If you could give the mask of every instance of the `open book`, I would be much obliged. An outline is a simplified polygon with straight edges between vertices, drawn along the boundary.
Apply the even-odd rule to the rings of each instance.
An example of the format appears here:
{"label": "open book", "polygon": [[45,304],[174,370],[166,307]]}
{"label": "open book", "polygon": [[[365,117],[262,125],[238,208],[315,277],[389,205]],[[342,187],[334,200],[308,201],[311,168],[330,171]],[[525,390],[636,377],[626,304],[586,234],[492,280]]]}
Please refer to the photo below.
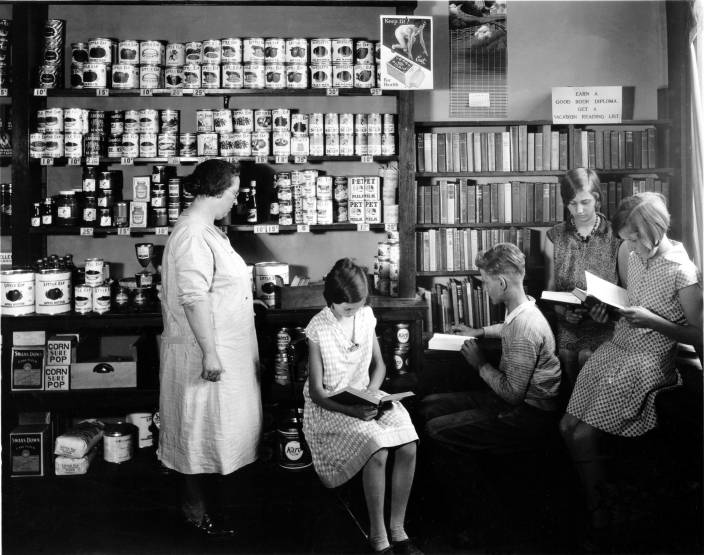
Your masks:
{"label": "open book", "polygon": [[603,303],[618,310],[629,306],[627,290],[587,271],[585,272],[587,285],[586,291],[577,287],[571,292],[542,291],[541,299],[565,304],[582,305],[589,307],[597,303]]}
{"label": "open book", "polygon": [[432,350],[460,351],[463,345],[466,340],[474,340],[475,338],[462,335],[434,333],[428,344],[428,348]]}
{"label": "open book", "polygon": [[330,399],[344,405],[355,405],[364,404],[376,407],[381,407],[386,404],[408,397],[414,396],[414,392],[408,391],[391,394],[379,393],[375,393],[351,387],[350,386],[333,393],[329,398]]}

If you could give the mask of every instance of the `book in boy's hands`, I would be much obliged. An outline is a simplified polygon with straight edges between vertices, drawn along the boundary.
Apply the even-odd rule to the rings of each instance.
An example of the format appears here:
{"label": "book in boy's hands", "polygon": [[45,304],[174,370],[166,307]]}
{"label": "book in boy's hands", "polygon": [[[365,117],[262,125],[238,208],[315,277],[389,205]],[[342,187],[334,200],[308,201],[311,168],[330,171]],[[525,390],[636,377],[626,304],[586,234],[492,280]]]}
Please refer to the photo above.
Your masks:
{"label": "book in boy's hands", "polygon": [[541,299],[565,304],[581,304],[585,306],[590,307],[598,303],[603,303],[611,307],[618,309],[622,309],[629,306],[627,290],[619,286],[605,280],[585,270],[587,289],[576,288],[571,292],[542,291]]}
{"label": "book in boy's hands", "polygon": [[398,393],[388,394],[381,392],[372,392],[351,387],[347,387],[333,393],[329,398],[330,399],[344,405],[367,405],[381,408],[382,406],[401,399],[415,395],[412,391],[407,391]]}
{"label": "book in boy's hands", "polygon": [[466,340],[474,340],[475,338],[462,335],[434,333],[428,344],[428,349],[435,350],[460,351],[463,345]]}

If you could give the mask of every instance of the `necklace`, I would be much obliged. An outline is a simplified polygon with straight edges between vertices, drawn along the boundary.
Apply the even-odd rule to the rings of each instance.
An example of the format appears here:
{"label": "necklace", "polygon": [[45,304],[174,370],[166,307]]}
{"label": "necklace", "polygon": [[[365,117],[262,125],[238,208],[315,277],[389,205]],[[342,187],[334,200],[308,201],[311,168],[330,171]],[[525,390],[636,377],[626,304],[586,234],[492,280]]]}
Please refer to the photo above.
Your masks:
{"label": "necklace", "polygon": [[573,217],[572,219],[572,224],[575,228],[576,233],[579,239],[583,242],[587,242],[594,235],[597,230],[600,223],[600,217],[597,213],[595,216],[595,221],[593,226],[590,232],[586,235],[582,235],[577,228],[575,222]]}

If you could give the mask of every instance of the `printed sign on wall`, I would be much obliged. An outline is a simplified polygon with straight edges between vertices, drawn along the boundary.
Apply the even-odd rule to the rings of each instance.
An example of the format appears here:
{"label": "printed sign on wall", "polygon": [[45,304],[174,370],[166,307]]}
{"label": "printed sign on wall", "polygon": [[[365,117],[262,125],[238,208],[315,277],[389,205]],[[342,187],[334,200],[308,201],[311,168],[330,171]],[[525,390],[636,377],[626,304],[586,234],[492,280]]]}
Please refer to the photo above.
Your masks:
{"label": "printed sign on wall", "polygon": [[381,32],[380,61],[380,88],[385,89],[417,90],[433,88],[432,52],[432,17],[413,16],[380,15]]}
{"label": "printed sign on wall", "polygon": [[[583,87],[552,87],[552,116],[554,124],[595,123],[620,123],[624,117],[624,104],[630,93],[632,97],[632,87],[610,86],[587,86]],[[632,100],[630,104],[632,113]]]}

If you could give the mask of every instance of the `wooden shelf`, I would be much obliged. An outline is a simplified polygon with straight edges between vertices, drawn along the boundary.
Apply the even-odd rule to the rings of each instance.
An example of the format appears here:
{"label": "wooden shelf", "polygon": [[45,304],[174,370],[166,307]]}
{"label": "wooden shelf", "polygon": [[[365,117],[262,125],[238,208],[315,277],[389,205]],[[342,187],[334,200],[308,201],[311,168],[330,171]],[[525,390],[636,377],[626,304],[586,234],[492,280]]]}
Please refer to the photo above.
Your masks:
{"label": "wooden shelf", "polygon": [[158,406],[159,389],[121,388],[106,388],[104,389],[77,389],[66,391],[35,391],[11,392],[10,396],[13,401],[21,405],[25,411],[29,408],[36,409],[48,408],[55,409],[71,409],[79,407],[83,410],[89,410],[97,408],[116,408],[124,412],[128,409]]}
{"label": "wooden shelf", "polygon": [[518,178],[529,176],[543,177],[546,176],[553,176],[558,177],[564,175],[565,170],[549,170],[547,171],[522,171],[500,172],[495,171],[489,172],[418,172],[414,175],[419,178],[432,178],[455,177],[484,177],[509,178],[513,177]]}
{"label": "wooden shelf", "polygon": [[[93,5],[108,5],[112,4],[121,5],[237,5],[297,6],[327,6],[331,4],[330,0],[52,0],[51,4],[61,5],[66,4]],[[352,6],[376,6],[383,7],[388,6],[403,9],[412,9],[416,7],[418,1],[402,0],[345,0],[336,4]],[[13,4],[34,4],[37,0],[14,0]]]}
{"label": "wooden shelf", "polygon": [[[149,235],[166,235],[172,230],[173,226],[137,228],[132,228],[77,226],[42,226],[29,228],[29,233],[33,235],[50,236],[71,236],[102,237],[118,235],[124,230],[129,230],[129,237]],[[345,231],[360,231],[357,223],[333,223],[333,224],[308,225],[310,232]],[[278,225],[278,231],[263,231],[260,233],[293,233],[300,232],[297,225],[279,225],[272,222],[261,222],[261,226]],[[375,232],[394,231],[398,229],[398,224],[389,224],[379,223],[377,224],[360,224],[368,227],[370,231]],[[236,224],[219,227],[236,232],[255,232],[255,224]],[[84,234],[86,229],[92,230],[92,235]],[[161,232],[165,229],[167,233]]]}
{"label": "wooden shelf", "polygon": [[415,123],[416,129],[451,127],[463,128],[480,127],[494,127],[524,125],[532,126],[541,125],[550,125],[556,127],[565,127],[569,126],[580,127],[588,127],[596,125],[613,127],[614,126],[643,125],[667,125],[671,124],[671,120],[667,119],[647,119],[643,120],[624,120],[620,123],[606,123],[602,124],[596,123],[580,123],[576,124],[568,123],[563,123],[555,124],[550,120],[460,120],[454,121],[450,120],[436,121],[419,121]]}
{"label": "wooden shelf", "polygon": [[[262,88],[258,89],[242,88],[233,89],[217,88],[185,89],[119,89],[111,88],[95,89],[91,88],[77,89],[46,89],[46,97],[63,98],[81,97],[96,98],[123,97],[136,97],[147,98],[151,97],[184,98],[209,96],[211,97],[252,96],[273,96],[277,97],[286,96],[346,96],[350,97],[355,96],[367,97],[372,96],[398,96],[398,90],[388,90],[364,88],[337,88],[329,87],[337,93],[328,95],[328,89],[324,88],[288,89],[274,89]],[[180,90],[181,94],[173,93]],[[107,90],[107,95],[102,93]],[[99,2],[102,4],[111,2]]]}
{"label": "wooden shelf", "polygon": [[[332,224],[318,224],[309,226],[310,232],[343,231],[359,231],[357,223],[334,223]],[[391,225],[398,228],[398,224],[390,224],[378,223],[376,224],[362,224],[369,227],[369,231],[380,232],[386,231],[386,226]],[[241,232],[254,232],[254,225],[232,225],[228,226],[230,230]],[[278,228],[278,233],[287,233],[298,232],[298,225],[279,225]],[[257,225],[278,225],[278,224],[264,222]]]}
{"label": "wooden shelf", "polygon": [[71,329],[107,329],[124,331],[139,330],[146,328],[162,328],[161,312],[137,313],[109,313],[101,315],[92,313],[88,314],[71,313],[51,315],[35,314],[20,316],[1,316],[2,332],[42,329],[48,331],[67,331]]}
{"label": "wooden shelf", "polygon": [[[143,157],[131,158],[133,165],[163,164],[180,165],[193,165],[209,159],[220,159],[232,162],[253,162],[258,163],[259,157],[250,156],[242,157],[201,156],[199,157]],[[266,158],[266,164],[288,165],[295,165],[329,162],[363,162],[363,157],[359,156],[305,156],[306,162],[296,162],[296,156],[287,156],[288,162],[278,162],[278,157],[269,154]],[[47,167],[78,167],[86,165],[86,157],[69,159],[65,157],[59,158],[32,158],[32,164]],[[398,156],[394,155],[388,156],[371,156],[371,163],[384,163],[392,161],[398,161]],[[122,165],[122,158],[99,157],[99,165]]]}
{"label": "wooden shelf", "polygon": [[507,223],[503,222],[479,223],[468,223],[442,224],[424,223],[415,225],[415,230],[420,230],[446,228],[474,228],[478,229],[487,228],[491,229],[496,228],[504,229],[505,228],[521,228],[544,227],[551,227],[561,222],[554,221],[556,222],[521,222]]}

